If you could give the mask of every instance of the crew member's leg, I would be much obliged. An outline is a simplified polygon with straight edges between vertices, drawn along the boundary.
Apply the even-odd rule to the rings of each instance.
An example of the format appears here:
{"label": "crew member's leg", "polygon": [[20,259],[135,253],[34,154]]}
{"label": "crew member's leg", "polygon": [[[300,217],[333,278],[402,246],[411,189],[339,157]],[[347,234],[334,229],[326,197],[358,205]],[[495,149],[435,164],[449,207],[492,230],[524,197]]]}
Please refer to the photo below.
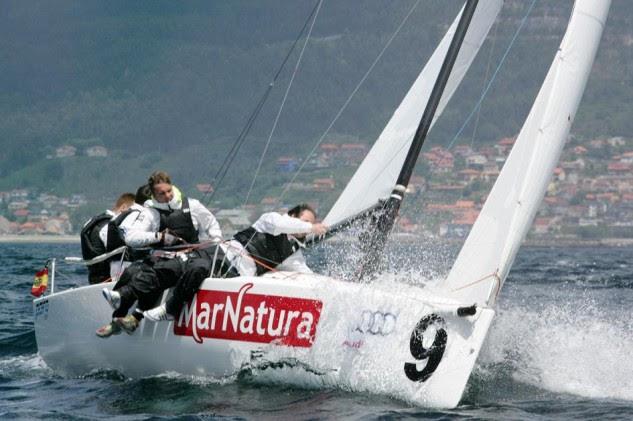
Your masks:
{"label": "crew member's leg", "polygon": [[229,264],[220,248],[213,247],[191,253],[189,259],[186,264],[184,273],[176,285],[171,296],[164,306],[160,306],[146,312],[145,315],[152,321],[173,320],[180,312],[185,303],[191,301],[198,290],[203,281],[210,276],[215,277],[233,277],[239,275]]}
{"label": "crew member's leg", "polygon": [[172,295],[166,304],[166,312],[173,316],[177,316],[180,312],[185,302],[190,301],[198,290],[203,281],[209,276],[212,264],[211,260],[203,258],[196,258],[188,260],[185,272],[178,282],[174,290]]}
{"label": "crew member's leg", "polygon": [[[129,333],[134,332],[143,316],[143,311],[155,306],[162,292],[166,289],[174,286],[184,271],[184,263],[179,259],[163,259],[153,262],[145,262],[124,278],[122,284],[118,290],[118,304],[108,297],[107,290],[104,294],[115,310],[113,314],[113,323],[104,326],[97,331],[97,336],[107,337],[115,333],[114,324]],[[138,301],[137,307],[131,315],[126,314],[136,301]]]}

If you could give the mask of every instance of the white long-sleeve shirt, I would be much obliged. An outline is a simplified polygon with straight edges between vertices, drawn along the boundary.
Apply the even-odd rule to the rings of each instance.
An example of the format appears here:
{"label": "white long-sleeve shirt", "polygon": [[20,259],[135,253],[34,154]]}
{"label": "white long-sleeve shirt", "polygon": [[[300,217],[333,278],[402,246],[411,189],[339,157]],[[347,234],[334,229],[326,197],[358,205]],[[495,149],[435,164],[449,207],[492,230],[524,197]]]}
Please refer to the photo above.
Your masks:
{"label": "white long-sleeve shirt", "polygon": [[[259,219],[252,225],[255,230],[259,232],[273,235],[290,234],[290,239],[302,244],[291,235],[293,234],[300,234],[312,232],[312,224],[286,214],[281,214],[274,212],[262,214]],[[256,264],[242,244],[236,240],[232,240],[222,246],[227,258],[242,276],[255,276],[257,271]],[[300,249],[280,263],[275,269],[282,271],[291,271],[305,273],[312,273],[312,271],[307,265],[302,251]]]}
{"label": "white long-sleeve shirt", "polygon": [[[134,247],[143,247],[160,242],[158,234],[160,227],[160,215],[157,209],[172,210],[177,210],[182,208],[182,201],[175,197],[169,203],[161,203],[154,200],[148,200],[145,204],[143,210],[133,223],[124,232],[125,243],[129,246]],[[219,224],[211,212],[196,199],[188,198],[191,218],[195,229],[197,230],[200,241],[221,241],[222,235]]]}
{"label": "white long-sleeve shirt", "polygon": [[[133,224],[140,215],[144,208],[145,207],[135,203],[129,208],[136,211],[131,213],[125,217],[119,226],[119,229],[125,234],[126,231],[130,229]],[[101,228],[99,232],[99,236],[102,241],[107,249],[107,245],[108,223]],[[112,213],[112,211],[106,211],[112,214],[112,220],[118,217],[121,213]]]}

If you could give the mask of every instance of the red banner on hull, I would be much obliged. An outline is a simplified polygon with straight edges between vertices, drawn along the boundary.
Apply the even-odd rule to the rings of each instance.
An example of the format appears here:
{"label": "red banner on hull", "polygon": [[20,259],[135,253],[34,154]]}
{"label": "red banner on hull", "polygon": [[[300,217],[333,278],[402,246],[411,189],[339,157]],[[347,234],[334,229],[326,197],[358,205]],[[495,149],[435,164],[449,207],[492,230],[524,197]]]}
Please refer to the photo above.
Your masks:
{"label": "red banner on hull", "polygon": [[280,345],[300,347],[311,347],[315,337],[322,307],[321,301],[311,299],[247,293],[254,285],[249,283],[242,286],[238,292],[232,292],[212,290],[199,290],[193,302],[186,306],[174,324],[174,335],[191,336],[200,344],[204,338],[222,339],[262,343],[275,343]]}

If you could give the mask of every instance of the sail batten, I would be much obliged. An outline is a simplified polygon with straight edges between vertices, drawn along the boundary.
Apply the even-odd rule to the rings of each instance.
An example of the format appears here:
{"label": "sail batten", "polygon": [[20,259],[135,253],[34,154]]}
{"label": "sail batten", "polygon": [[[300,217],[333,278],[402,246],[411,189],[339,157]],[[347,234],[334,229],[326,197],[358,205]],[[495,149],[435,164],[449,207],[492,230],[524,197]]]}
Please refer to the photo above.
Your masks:
{"label": "sail batten", "polygon": [[[577,0],[567,30],[539,93],[512,150],[444,284],[445,288],[461,300],[486,305],[494,304],[496,296],[490,292],[500,288],[508,274],[520,246],[528,231],[537,212],[561,153],[582,96],[596,53],[610,4],[610,0]],[[482,278],[491,272],[498,273],[498,280],[488,279],[472,285],[473,280]]]}

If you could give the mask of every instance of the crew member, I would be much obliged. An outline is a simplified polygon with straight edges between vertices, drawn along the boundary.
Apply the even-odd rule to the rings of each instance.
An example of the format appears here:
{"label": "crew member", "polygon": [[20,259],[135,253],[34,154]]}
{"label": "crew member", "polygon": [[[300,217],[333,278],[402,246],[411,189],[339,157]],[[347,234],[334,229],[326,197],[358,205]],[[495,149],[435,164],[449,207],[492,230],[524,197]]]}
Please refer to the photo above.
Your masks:
{"label": "crew member", "polygon": [[[134,202],[128,209],[113,216],[109,223],[102,228],[99,233],[100,237],[105,245],[106,252],[110,252],[122,246],[127,245],[125,241],[125,233],[129,231],[142,212],[144,208],[143,204],[151,198],[151,190],[146,183],[138,188],[134,198]],[[114,280],[118,280],[124,269],[130,265],[133,261],[140,260],[146,257],[146,253],[137,251],[132,248],[128,248],[119,258],[115,257],[110,260],[110,277]]]}
{"label": "crew member", "polygon": [[202,283],[209,275],[209,268],[215,268],[212,276],[229,277],[238,275],[245,276],[259,276],[273,269],[308,273],[312,272],[306,263],[301,249],[302,241],[309,232],[320,236],[326,233],[328,227],[321,223],[316,223],[316,213],[308,204],[301,204],[289,210],[287,214],[280,214],[275,212],[263,214],[252,226],[235,234],[233,240],[219,246],[219,250],[214,253],[209,251],[208,255],[215,254],[215,259],[211,262],[202,263],[193,261],[189,262],[189,266],[175,288],[172,295],[165,304],[145,312],[147,318],[154,321],[173,320],[180,312],[184,303],[191,300]]}
{"label": "crew member", "polygon": [[[180,244],[196,244],[202,242],[210,246],[221,241],[221,231],[217,221],[210,211],[195,199],[185,197],[172,183],[168,174],[162,171],[156,171],[149,178],[148,183],[153,197],[145,203],[145,207],[132,226],[125,232],[124,239],[127,245],[133,247],[143,247],[150,246],[159,247]],[[143,311],[152,307],[165,289],[173,287],[184,271],[187,254],[174,252],[160,257],[152,257],[147,259],[128,276],[131,268],[126,269],[114,290],[103,288],[103,295],[114,310],[112,322],[99,328],[96,333],[101,337],[106,337],[124,330],[130,334],[136,329],[143,316]],[[137,307],[133,314],[127,314],[132,305],[138,301]]]}
{"label": "crew member", "polygon": [[[107,252],[106,244],[107,240],[107,225],[114,216],[126,211],[134,202],[135,197],[133,193],[123,193],[117,200],[113,208],[93,217],[85,223],[81,230],[80,237],[83,260],[90,260]],[[108,260],[90,265],[88,265],[89,279],[89,284],[94,284],[104,282],[110,278],[110,266]]]}

